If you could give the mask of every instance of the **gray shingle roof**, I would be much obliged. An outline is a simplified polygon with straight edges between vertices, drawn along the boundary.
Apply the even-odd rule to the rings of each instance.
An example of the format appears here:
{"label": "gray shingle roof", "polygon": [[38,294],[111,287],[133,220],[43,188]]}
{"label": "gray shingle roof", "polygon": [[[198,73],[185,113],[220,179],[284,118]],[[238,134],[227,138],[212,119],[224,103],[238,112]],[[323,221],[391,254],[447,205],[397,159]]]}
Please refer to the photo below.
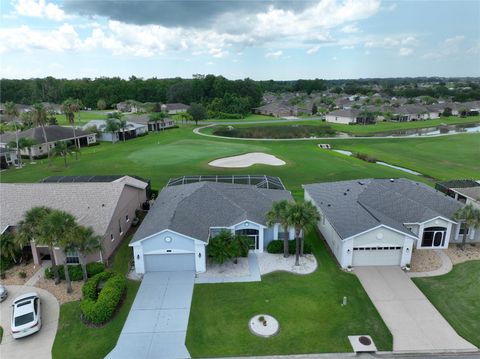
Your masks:
{"label": "gray shingle roof", "polygon": [[[68,127],[53,125],[51,126],[46,126],[45,129],[46,135],[48,142],[53,142],[61,140],[72,139],[73,137],[73,129],[70,127]],[[35,127],[18,133],[18,138],[30,138],[34,139],[38,143],[44,143],[43,131],[42,131],[41,127]],[[15,140],[15,132],[7,132],[7,133],[0,135],[0,143],[7,143],[11,141]],[[84,137],[90,135],[90,133],[78,129],[74,132],[76,132],[76,137],[79,138]]]}
{"label": "gray shingle roof", "polygon": [[302,186],[320,208],[336,231],[344,239],[376,227],[381,224],[386,225],[409,235],[414,235],[403,225],[407,223],[420,223],[439,216],[451,219],[455,211],[461,207],[460,203],[440,192],[424,184],[405,179],[395,179],[393,182],[387,179],[365,179],[358,180],[311,184]]}
{"label": "gray shingle roof", "polygon": [[103,182],[86,183],[0,183],[0,232],[9,226],[15,226],[23,217],[26,211],[37,206],[44,206],[69,212],[74,215],[79,224],[92,227],[98,235],[105,235],[113,214],[124,188],[129,183],[125,180],[107,183]]}
{"label": "gray shingle roof", "polygon": [[133,243],[163,230],[169,229],[202,241],[208,241],[210,227],[217,227],[230,226],[245,220],[248,220],[265,225],[265,214],[271,209],[273,202],[284,200],[294,201],[289,191],[259,188],[255,186],[208,182],[199,182],[190,184],[166,187],[161,191],[157,199],[131,241]]}

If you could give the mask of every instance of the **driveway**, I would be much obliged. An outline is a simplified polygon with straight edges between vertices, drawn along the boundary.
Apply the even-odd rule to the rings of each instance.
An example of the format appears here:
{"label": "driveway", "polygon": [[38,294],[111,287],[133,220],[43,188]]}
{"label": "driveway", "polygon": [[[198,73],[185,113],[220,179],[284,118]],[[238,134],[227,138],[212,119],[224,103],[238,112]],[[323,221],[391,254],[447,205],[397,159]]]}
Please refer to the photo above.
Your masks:
{"label": "driveway", "polygon": [[[51,351],[57,330],[59,315],[59,304],[56,298],[48,292],[39,288],[27,286],[13,285],[6,287],[9,293],[7,299],[0,304],[0,323],[4,330],[3,338],[0,347],[0,358],[16,359],[33,358],[44,359],[51,358]],[[11,318],[11,304],[17,296],[34,291],[40,295],[41,301],[42,329],[39,332],[24,338],[18,339],[13,339],[11,335],[11,328],[10,324]]]}
{"label": "driveway", "polygon": [[476,350],[476,347],[458,335],[455,331],[402,270],[394,265],[387,267],[356,267],[354,271],[389,329],[393,336],[393,351],[461,351]]}
{"label": "driveway", "polygon": [[195,275],[194,271],[179,271],[177,272],[150,272],[145,274],[127,319],[114,350],[108,354],[107,359],[151,358],[182,359],[191,357],[185,345],[185,341],[188,324]]}

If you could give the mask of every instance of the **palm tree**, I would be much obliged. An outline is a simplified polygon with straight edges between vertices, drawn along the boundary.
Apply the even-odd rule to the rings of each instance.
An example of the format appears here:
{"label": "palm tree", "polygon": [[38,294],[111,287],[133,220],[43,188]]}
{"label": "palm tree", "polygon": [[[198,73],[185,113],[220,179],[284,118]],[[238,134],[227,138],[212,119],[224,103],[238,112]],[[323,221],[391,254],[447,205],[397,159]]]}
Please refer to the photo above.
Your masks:
{"label": "palm tree", "polygon": [[19,140],[18,135],[17,122],[16,122],[19,115],[19,111],[17,107],[14,103],[10,101],[5,103],[5,112],[6,116],[11,118],[13,121],[15,129],[15,140],[17,151],[17,160],[19,164],[19,167],[21,167],[21,157],[19,147]]}
{"label": "palm tree", "polygon": [[102,237],[95,234],[94,230],[90,227],[79,226],[76,231],[73,243],[73,247],[80,255],[80,264],[82,268],[83,280],[86,282],[88,278],[86,267],[86,256],[102,249]]}
{"label": "palm tree", "polygon": [[28,149],[30,161],[32,161],[32,153],[31,148],[36,142],[33,138],[23,137],[19,139],[18,138],[18,142],[14,141],[9,142],[6,147],[12,148],[16,148],[17,152],[17,156],[21,168],[21,150],[26,149]]}
{"label": "palm tree", "polygon": [[459,221],[461,226],[463,226],[462,249],[464,249],[466,243],[467,237],[467,233],[469,228],[480,228],[480,209],[475,208],[472,204],[468,204],[455,212],[453,218],[458,221]]}
{"label": "palm tree", "polygon": [[112,135],[112,142],[114,145],[115,141],[115,133],[119,131],[120,127],[120,125],[118,119],[114,118],[107,118],[105,124],[104,131],[106,132],[110,132]]}
{"label": "palm tree", "polygon": [[[283,201],[274,202],[270,211],[266,213],[267,222],[266,222],[269,227],[279,223],[282,229],[288,231],[288,225],[286,219],[286,213],[289,203],[287,200],[281,200]],[[289,238],[287,235],[284,239],[284,256],[286,259],[289,255]]]}
{"label": "palm tree", "polygon": [[47,145],[47,154],[49,162],[49,167],[51,164],[50,152],[48,149],[48,142],[46,133],[45,129],[46,123],[46,118],[47,116],[46,111],[44,107],[41,103],[33,104],[32,119],[33,123],[37,126],[41,127],[45,144],[46,147]]}
{"label": "palm tree", "polygon": [[[69,148],[66,143],[67,142],[61,141],[57,141],[56,143],[55,141],[55,146],[50,150],[52,157],[63,157],[64,161],[64,166],[67,167],[67,156],[69,153]],[[74,148],[77,149],[77,147]]]}
{"label": "palm tree", "polygon": [[126,119],[122,118],[121,117],[118,121],[119,123],[119,127],[122,131],[122,135],[123,141],[124,143],[126,140],[126,135],[127,123]]}
{"label": "palm tree", "polygon": [[310,202],[304,202],[299,204],[295,203],[289,205],[286,211],[286,223],[290,226],[295,227],[296,251],[296,258],[295,265],[299,267],[299,259],[300,255],[303,255],[303,239],[301,239],[301,235],[303,231],[307,228],[311,226],[315,226],[320,219],[320,215],[316,207]]}
{"label": "palm tree", "polygon": [[[75,237],[75,233],[78,226],[77,225],[74,216],[66,212],[58,210],[51,210],[51,212],[46,215],[40,224],[41,231],[46,234],[41,243],[52,247],[58,245],[59,245],[65,253],[70,250]],[[64,267],[65,278],[67,282],[67,293],[71,293],[72,290],[67,264],[65,260]]]}
{"label": "palm tree", "polygon": [[52,210],[47,207],[34,207],[25,213],[23,220],[17,225],[16,238],[18,244],[23,247],[32,241],[34,241],[39,244],[44,244],[48,246],[52,263],[52,269],[55,279],[55,284],[59,284],[60,280],[54,254],[54,242],[50,241],[50,237],[48,233],[44,231],[42,224],[48,214],[50,214]]}
{"label": "palm tree", "polygon": [[[76,135],[75,122],[75,113],[79,111],[81,109],[82,105],[80,100],[76,99],[69,98],[62,103],[61,107],[62,111],[65,115],[66,118],[70,124],[73,130],[73,132],[75,147],[80,148]],[[76,153],[76,159],[78,159],[77,152]]]}
{"label": "palm tree", "polygon": [[10,232],[5,232],[1,234],[0,235],[0,252],[3,258],[9,258],[15,262],[16,264],[18,256],[19,252],[19,247],[15,240],[15,239],[14,235]]}

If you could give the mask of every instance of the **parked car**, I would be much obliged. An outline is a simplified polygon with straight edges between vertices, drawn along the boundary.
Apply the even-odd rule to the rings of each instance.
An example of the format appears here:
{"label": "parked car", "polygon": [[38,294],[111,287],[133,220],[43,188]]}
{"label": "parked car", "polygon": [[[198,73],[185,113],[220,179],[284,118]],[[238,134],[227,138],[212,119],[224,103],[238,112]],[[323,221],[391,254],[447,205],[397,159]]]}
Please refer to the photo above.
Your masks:
{"label": "parked car", "polygon": [[34,292],[29,292],[14,299],[12,306],[12,318],[11,325],[12,337],[16,339],[27,336],[39,331],[41,328],[41,302],[38,293]]}
{"label": "parked car", "polygon": [[0,285],[0,302],[4,301],[7,297],[8,296],[8,292],[6,288],[2,285]]}

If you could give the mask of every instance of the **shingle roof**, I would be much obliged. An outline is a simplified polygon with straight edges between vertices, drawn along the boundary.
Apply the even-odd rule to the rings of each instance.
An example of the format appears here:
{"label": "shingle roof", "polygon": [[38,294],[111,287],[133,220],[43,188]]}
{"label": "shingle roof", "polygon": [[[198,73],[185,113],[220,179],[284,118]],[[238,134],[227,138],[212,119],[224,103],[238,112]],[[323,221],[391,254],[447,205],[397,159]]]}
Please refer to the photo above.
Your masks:
{"label": "shingle roof", "polygon": [[273,202],[284,200],[294,201],[289,191],[259,188],[255,186],[208,182],[199,182],[190,184],[167,187],[163,189],[131,241],[133,243],[163,230],[169,229],[202,241],[208,241],[210,227],[217,227],[230,226],[246,220],[265,225],[265,214],[271,209]]}
{"label": "shingle roof", "polygon": [[454,191],[460,194],[468,197],[476,201],[480,202],[480,187],[478,186],[473,186],[475,187],[457,188],[453,188]]}
{"label": "shingle roof", "polygon": [[450,219],[461,206],[458,202],[442,193],[424,184],[405,179],[396,179],[392,181],[387,179],[365,179],[358,180],[311,184],[302,186],[321,210],[339,235],[344,239],[373,228],[383,224],[409,235],[414,235],[403,225],[407,223],[419,223],[440,216]]}
{"label": "shingle roof", "polygon": [[[45,129],[46,135],[48,142],[53,142],[61,140],[69,139],[73,139],[73,129],[70,127],[66,127],[53,125],[51,126],[46,126]],[[18,133],[18,138],[30,138],[34,139],[38,143],[44,143],[43,131],[41,127],[35,127]],[[7,143],[15,139],[15,132],[9,132],[4,134],[0,135],[0,143]],[[77,138],[87,136],[91,134],[78,129],[77,129],[76,134]]]}
{"label": "shingle roof", "polygon": [[23,217],[26,211],[37,206],[43,206],[66,211],[74,215],[79,224],[92,227],[98,235],[105,235],[107,229],[124,188],[128,183],[124,181],[117,181],[109,183],[102,182],[88,183],[0,183],[0,232],[9,226],[15,226]]}
{"label": "shingle roof", "polygon": [[329,113],[326,115],[332,116],[347,117],[351,118],[355,118],[359,116],[360,112],[359,110],[355,109],[338,109],[340,110],[336,110]]}

